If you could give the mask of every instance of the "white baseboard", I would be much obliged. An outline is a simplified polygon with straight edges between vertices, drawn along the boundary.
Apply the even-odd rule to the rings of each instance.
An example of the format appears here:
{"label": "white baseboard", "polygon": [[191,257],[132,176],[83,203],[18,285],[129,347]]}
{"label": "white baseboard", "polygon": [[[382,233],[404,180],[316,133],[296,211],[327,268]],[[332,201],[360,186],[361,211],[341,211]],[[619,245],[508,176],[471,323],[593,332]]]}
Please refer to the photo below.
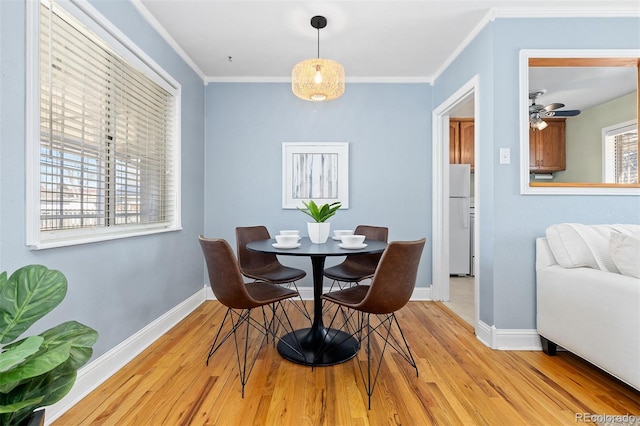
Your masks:
{"label": "white baseboard", "polygon": [[46,414],[45,425],[49,425],[98,386],[105,381],[150,345],[183,319],[205,301],[205,288],[199,291],[112,349],[80,369],[75,383],[72,389],[62,400],[46,408]]}
{"label": "white baseboard", "polygon": [[498,329],[494,326],[489,326],[480,320],[476,328],[476,335],[479,340],[487,346],[493,349],[502,350],[521,350],[542,351],[541,341],[536,329]]}

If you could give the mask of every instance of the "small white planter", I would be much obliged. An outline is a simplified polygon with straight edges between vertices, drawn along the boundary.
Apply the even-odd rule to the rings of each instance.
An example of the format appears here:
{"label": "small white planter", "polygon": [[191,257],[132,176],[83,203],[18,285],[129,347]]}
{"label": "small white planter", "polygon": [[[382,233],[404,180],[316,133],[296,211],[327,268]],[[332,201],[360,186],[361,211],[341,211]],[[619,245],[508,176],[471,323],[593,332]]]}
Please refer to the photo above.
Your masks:
{"label": "small white planter", "polygon": [[313,222],[307,222],[308,235],[312,243],[321,244],[326,243],[327,240],[330,234],[330,223],[328,222],[319,223]]}

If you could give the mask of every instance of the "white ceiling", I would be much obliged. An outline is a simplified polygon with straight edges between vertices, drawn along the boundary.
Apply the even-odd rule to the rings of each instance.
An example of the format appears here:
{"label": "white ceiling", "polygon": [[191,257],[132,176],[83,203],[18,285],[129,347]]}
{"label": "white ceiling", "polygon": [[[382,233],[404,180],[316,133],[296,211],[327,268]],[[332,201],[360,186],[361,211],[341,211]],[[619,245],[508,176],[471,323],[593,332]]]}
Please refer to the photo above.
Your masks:
{"label": "white ceiling", "polygon": [[531,67],[529,71],[529,83],[530,91],[546,91],[536,100],[537,104],[545,105],[556,102],[565,104],[564,110],[578,109],[584,110],[634,92],[637,88],[638,76],[638,68],[634,67]]}
{"label": "white ceiling", "polygon": [[439,0],[377,1],[351,0],[328,1],[164,0],[132,0],[138,9],[148,18],[206,81],[290,81],[291,68],[299,61],[317,56],[317,30],[310,26],[311,16],[322,15],[328,19],[328,26],[320,31],[320,56],[336,60],[344,65],[348,81],[432,81],[489,20],[497,16],[640,16],[640,1],[636,0]]}
{"label": "white ceiling", "polygon": [[[360,0],[316,1],[176,0],[131,0],[138,9],[206,82],[218,81],[225,82],[288,82],[294,65],[299,61],[317,56],[318,31],[310,25],[311,16],[322,15],[328,19],[327,27],[320,30],[320,56],[336,60],[344,66],[348,82],[432,82],[492,18],[499,17],[640,16],[640,0],[448,0],[368,1]],[[584,90],[570,93],[565,81],[576,81],[575,75],[555,74],[550,77],[548,68],[530,76],[531,87],[548,91],[537,103],[561,102],[568,106],[564,109],[585,109]],[[588,101],[596,102],[600,96],[610,95],[612,80],[607,78],[601,83],[592,83]]]}

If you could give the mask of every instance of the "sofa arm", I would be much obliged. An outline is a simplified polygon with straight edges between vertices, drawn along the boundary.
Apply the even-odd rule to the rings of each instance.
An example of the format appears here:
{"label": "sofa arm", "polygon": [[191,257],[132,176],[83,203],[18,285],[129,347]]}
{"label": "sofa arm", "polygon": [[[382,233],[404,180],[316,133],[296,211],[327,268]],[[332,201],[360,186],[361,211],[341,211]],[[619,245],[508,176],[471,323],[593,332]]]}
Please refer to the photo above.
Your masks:
{"label": "sofa arm", "polygon": [[552,252],[548,243],[547,238],[541,237],[536,238],[536,271],[558,264]]}

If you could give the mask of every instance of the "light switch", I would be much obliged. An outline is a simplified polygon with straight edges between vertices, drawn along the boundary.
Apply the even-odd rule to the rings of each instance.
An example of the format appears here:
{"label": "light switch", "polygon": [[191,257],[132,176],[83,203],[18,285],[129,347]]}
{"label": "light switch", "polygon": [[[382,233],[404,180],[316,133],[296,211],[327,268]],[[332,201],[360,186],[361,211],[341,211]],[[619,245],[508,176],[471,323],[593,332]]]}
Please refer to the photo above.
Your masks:
{"label": "light switch", "polygon": [[500,161],[499,159],[500,164],[510,164],[510,148],[500,148]]}

